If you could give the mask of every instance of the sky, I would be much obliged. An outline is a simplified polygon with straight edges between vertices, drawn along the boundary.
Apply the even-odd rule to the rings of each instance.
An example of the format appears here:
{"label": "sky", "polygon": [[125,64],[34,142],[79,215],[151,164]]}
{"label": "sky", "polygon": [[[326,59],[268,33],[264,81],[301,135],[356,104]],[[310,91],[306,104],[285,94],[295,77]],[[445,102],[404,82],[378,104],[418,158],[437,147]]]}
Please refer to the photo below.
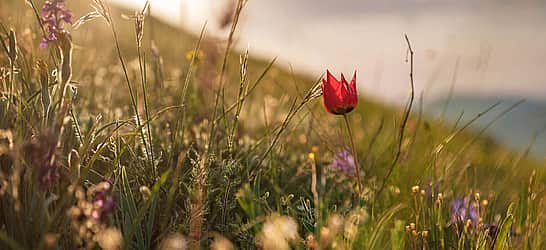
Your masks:
{"label": "sky", "polygon": [[[248,47],[254,55],[267,59],[278,57],[279,64],[313,76],[318,76],[327,69],[338,74],[344,71],[347,76],[357,69],[360,92],[388,103],[401,104],[405,103],[409,94],[408,65],[405,60],[407,51],[404,34],[408,34],[415,52],[415,82],[418,94],[423,93],[425,100],[432,100],[446,96],[452,87],[455,94],[481,96],[519,96],[546,101],[546,2],[536,0],[386,0],[382,1],[364,0],[249,0],[243,14],[237,40],[239,49]],[[227,0],[152,0],[152,14],[174,25],[178,25],[197,33],[205,21],[209,22],[208,35],[225,35],[217,29],[218,20],[229,4]],[[145,0],[113,0],[125,6],[141,6]]]}

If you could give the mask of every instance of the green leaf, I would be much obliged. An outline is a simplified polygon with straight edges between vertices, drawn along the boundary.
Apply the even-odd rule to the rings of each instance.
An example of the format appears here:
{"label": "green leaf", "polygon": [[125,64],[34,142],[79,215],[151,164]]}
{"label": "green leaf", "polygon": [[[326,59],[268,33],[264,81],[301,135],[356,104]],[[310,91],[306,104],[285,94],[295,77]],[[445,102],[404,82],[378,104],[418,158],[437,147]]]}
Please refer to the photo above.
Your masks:
{"label": "green leaf", "polygon": [[385,212],[379,219],[376,223],[376,225],[368,242],[368,245],[366,249],[376,249],[376,245],[380,238],[385,226],[386,226],[387,222],[391,221],[392,217],[401,210],[404,206],[403,204],[399,204],[397,205],[392,207]]}
{"label": "green leaf", "polygon": [[394,228],[392,229],[391,230],[391,249],[394,250],[399,250],[404,249],[405,235],[405,233],[404,222],[400,220],[396,220],[394,224]]}
{"label": "green leaf", "polygon": [[497,236],[495,243],[494,250],[497,250],[508,249],[509,245],[508,239],[510,228],[513,222],[514,214],[513,216],[514,205],[515,204],[511,203],[507,211],[507,215],[502,224],[501,229],[498,235]]}

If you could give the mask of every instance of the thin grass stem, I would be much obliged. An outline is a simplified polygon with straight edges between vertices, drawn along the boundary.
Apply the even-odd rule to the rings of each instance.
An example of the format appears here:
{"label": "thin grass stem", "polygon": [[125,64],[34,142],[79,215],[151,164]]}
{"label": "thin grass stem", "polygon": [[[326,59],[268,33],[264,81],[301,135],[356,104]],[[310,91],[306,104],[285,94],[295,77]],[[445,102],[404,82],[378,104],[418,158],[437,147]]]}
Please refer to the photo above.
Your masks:
{"label": "thin grass stem", "polygon": [[362,185],[360,171],[360,166],[358,160],[356,148],[354,143],[354,139],[351,127],[348,118],[347,114],[343,114],[344,121],[347,129],[351,146],[356,173],[357,180],[356,178],[356,180],[358,188],[359,196],[362,195]]}

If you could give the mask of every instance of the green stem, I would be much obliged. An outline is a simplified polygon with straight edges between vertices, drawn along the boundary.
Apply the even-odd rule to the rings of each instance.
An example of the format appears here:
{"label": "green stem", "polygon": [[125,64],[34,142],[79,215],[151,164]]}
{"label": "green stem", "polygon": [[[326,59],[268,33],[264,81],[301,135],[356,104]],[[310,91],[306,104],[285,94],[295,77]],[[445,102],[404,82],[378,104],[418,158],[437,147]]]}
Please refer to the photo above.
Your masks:
{"label": "green stem", "polygon": [[358,162],[357,154],[353,136],[352,132],[348,118],[346,114],[343,114],[344,120],[348,131],[349,137],[351,144],[352,153],[356,172],[358,189],[360,196],[362,193],[362,186],[360,174],[360,168]]}
{"label": "green stem", "polygon": [[149,118],[147,91],[147,82],[146,63],[143,59],[143,56],[141,52],[141,48],[140,43],[137,47],[137,51],[138,57],[141,76],[141,81],[144,103],[144,107],[146,123],[148,138],[147,142],[144,137],[143,139],[144,143],[148,156],[150,160],[150,165],[152,169],[154,178],[158,177],[156,168],[155,163],[153,147],[152,142],[152,136]]}

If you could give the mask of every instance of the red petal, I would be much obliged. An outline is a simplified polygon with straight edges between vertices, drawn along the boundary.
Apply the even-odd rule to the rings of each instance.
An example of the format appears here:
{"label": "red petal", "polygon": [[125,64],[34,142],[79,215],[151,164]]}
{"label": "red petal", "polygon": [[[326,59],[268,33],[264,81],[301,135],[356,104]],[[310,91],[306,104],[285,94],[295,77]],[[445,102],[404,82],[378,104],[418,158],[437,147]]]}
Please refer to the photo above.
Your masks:
{"label": "red petal", "polygon": [[356,90],[356,71],[355,69],[354,74],[349,86],[350,92],[354,93],[356,96],[357,91]]}
{"label": "red petal", "polygon": [[346,79],[345,78],[343,73],[341,73],[341,82],[344,88],[349,89],[349,87]]}
{"label": "red petal", "polygon": [[328,71],[327,70],[327,75],[326,80],[323,79],[322,85],[324,104],[327,111],[331,113],[335,113],[335,111],[340,104],[341,102],[341,95],[340,90],[341,90],[339,81]]}
{"label": "red petal", "polygon": [[330,85],[335,86],[339,84],[339,81],[331,74],[329,70],[327,70],[327,81]]}

